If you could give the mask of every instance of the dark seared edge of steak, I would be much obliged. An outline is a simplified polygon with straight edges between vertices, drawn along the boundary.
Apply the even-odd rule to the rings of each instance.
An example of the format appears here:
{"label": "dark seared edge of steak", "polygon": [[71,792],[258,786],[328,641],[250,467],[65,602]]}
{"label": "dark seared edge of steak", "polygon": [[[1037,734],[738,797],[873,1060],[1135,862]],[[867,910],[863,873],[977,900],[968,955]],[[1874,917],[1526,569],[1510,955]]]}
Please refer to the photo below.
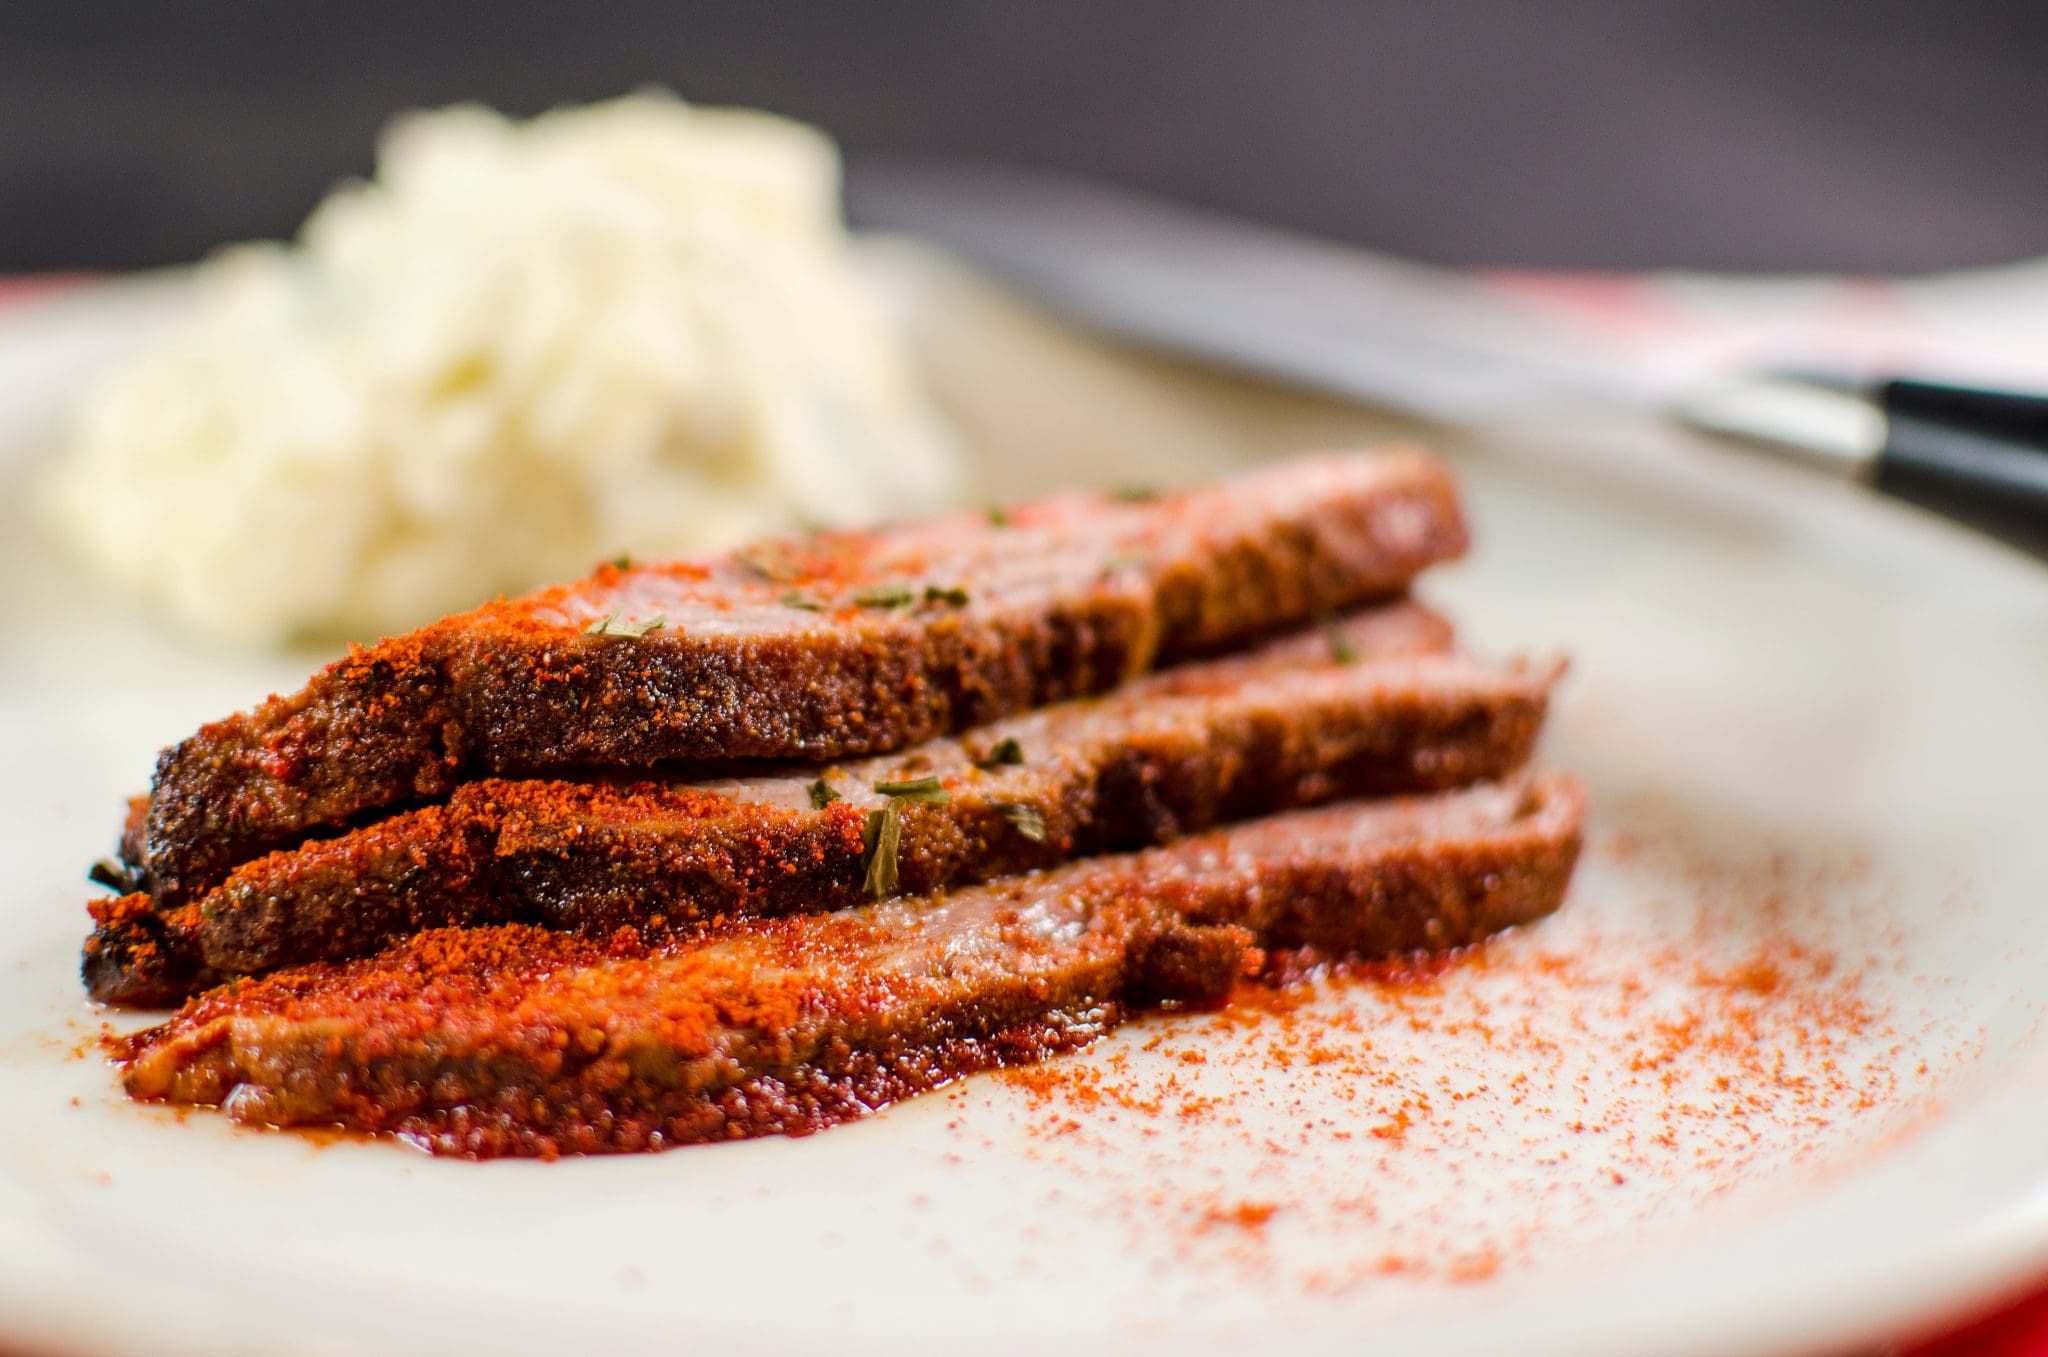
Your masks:
{"label": "dark seared edge of steak", "polygon": [[627,929],[606,943],[519,925],[424,933],[375,958],[308,966],[220,987],[126,1044],[124,1080],[133,1097],[222,1106],[235,1119],[262,1125],[332,1125],[401,1135],[439,1153],[481,1157],[627,1151],[757,1135],[812,1132],[975,1071],[1075,1048],[1116,1024],[1128,1009],[1165,1000],[1213,1003],[1261,965],[1260,948],[1310,946],[1334,956],[1374,957],[1470,944],[1558,906],[1578,853],[1584,802],[1576,783],[1545,777],[1523,787],[1489,786],[1408,801],[1351,803],[1272,817],[1131,856],[1094,859],[994,884],[840,911],[718,925],[690,939],[650,945]]}
{"label": "dark seared edge of steak", "polygon": [[878,531],[771,542],[715,559],[600,569],[588,579],[466,613],[351,653],[315,676],[306,688],[204,728],[159,758],[140,862],[168,903],[194,899],[240,862],[383,806],[445,797],[458,783],[483,774],[524,774],[577,766],[646,767],[663,761],[762,758],[836,759],[878,753],[1049,702],[1109,689],[1160,661],[1227,648],[1266,631],[1398,593],[1419,570],[1462,552],[1466,539],[1454,486],[1442,465],[1418,453],[1301,457],[1209,486],[1133,504],[1102,495],[1069,495],[1018,507],[997,527],[984,516],[957,516]]}
{"label": "dark seared edge of steak", "polygon": [[[936,777],[950,795],[943,804],[904,803],[897,888],[911,895],[1040,868],[1075,857],[1147,846],[1227,821],[1352,796],[1444,788],[1499,777],[1526,762],[1541,725],[1556,667],[1493,668],[1444,653],[1338,665],[1321,633],[1247,655],[1166,672],[1097,699],[1064,704],[823,775],[839,800],[819,811],[810,801],[813,772],[692,787],[487,780],[458,789],[453,801],[245,865],[198,904],[173,911],[166,930],[172,946],[226,975],[366,953],[426,927],[525,921],[601,937],[628,923],[651,935],[711,918],[841,908],[865,901],[863,822],[887,800],[873,786]],[[1356,648],[1426,639],[1428,614],[1405,606],[1356,619],[1338,633]],[[1002,748],[1023,762],[979,767]],[[100,997],[137,1000],[110,984]]]}
{"label": "dark seared edge of steak", "polygon": [[87,908],[94,927],[82,947],[81,976],[90,995],[103,1001],[165,1006],[218,983],[224,978],[205,966],[191,940],[154,909],[150,895],[133,892],[90,902]]}

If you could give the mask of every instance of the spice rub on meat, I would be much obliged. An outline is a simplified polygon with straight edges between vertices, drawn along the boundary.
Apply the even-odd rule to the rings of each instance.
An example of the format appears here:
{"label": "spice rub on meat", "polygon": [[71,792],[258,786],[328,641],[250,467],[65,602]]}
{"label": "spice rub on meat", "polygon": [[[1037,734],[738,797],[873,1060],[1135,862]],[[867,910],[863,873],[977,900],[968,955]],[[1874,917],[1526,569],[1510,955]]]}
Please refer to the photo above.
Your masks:
{"label": "spice rub on meat", "polygon": [[1448,471],[1419,452],[1297,458],[1204,487],[1138,501],[1074,493],[992,515],[960,515],[889,529],[772,542],[714,559],[603,567],[586,580],[478,609],[348,654],[297,692],[207,726],[160,757],[135,867],[163,905],[195,899],[243,861],[387,806],[443,798],[470,778],[590,766],[647,767],[663,761],[792,758],[823,761],[880,753],[1036,706],[1109,689],[1162,661],[1230,648],[1267,631],[1399,593],[1420,569],[1463,552],[1466,533]]}
{"label": "spice rub on meat", "polygon": [[1261,949],[1307,947],[1332,956],[1372,957],[1468,944],[1557,907],[1578,851],[1583,802],[1575,783],[1548,777],[1523,786],[1486,786],[1409,801],[1350,803],[1284,814],[1130,856],[1102,858],[931,897],[898,899],[837,912],[713,926],[695,937],[650,944],[628,929],[603,942],[520,925],[425,932],[377,957],[311,965],[221,987],[125,1044],[124,1083],[135,1097],[220,1106],[236,1120],[265,1126],[330,1125],[399,1135],[438,1153],[479,1157],[632,1151],[712,1140],[815,1131],[986,1067],[1030,1061],[1086,1044],[1147,1003],[1216,1001],[1262,964]]}
{"label": "spice rub on meat", "polygon": [[1584,802],[1575,782],[1524,775],[1561,663],[1487,664],[1455,651],[1448,623],[1400,597],[1416,572],[1463,551],[1466,533],[1447,473],[1421,454],[1301,458],[1200,490],[1161,496],[1065,495],[999,513],[768,543],[716,558],[647,566],[613,563],[584,581],[479,609],[349,655],[295,694],[208,727],[162,756],[152,793],[131,806],[119,865],[102,863],[84,971],[96,998],[186,1004],[168,1023],[118,1043],[133,1097],[221,1107],[248,1124],[337,1126],[406,1137],[438,1153],[483,1157],[628,1151],[826,1127],[974,1071],[1075,1049],[1144,1005],[1217,1003],[1248,977],[1284,983],[1305,961],[1455,949],[1557,907],[1577,856]]}
{"label": "spice rub on meat", "polygon": [[[1427,610],[1399,603],[1232,658],[1187,665],[1139,680],[1107,696],[1063,704],[873,760],[749,779],[692,784],[483,780],[458,789],[453,800],[245,864],[199,902],[168,913],[153,966],[122,967],[111,957],[89,976],[96,997],[122,1002],[173,1003],[191,992],[165,986],[361,954],[428,927],[525,921],[601,937],[628,923],[649,935],[721,916],[764,916],[858,905],[879,888],[917,894],[1052,865],[1076,856],[1143,847],[1236,819],[1347,797],[1438,789],[1501,777],[1526,762],[1540,728],[1557,665],[1492,666],[1427,648],[1448,642],[1449,628]],[[898,818],[884,862],[867,828],[877,816]]]}

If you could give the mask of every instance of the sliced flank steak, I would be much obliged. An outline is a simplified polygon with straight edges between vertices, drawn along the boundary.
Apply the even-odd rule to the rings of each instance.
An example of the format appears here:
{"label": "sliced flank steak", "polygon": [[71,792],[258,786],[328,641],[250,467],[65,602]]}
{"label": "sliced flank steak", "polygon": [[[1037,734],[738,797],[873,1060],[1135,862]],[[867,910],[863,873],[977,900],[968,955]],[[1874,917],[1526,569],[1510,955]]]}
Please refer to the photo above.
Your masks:
{"label": "sliced flank steak", "polygon": [[245,1124],[336,1126],[402,1136],[437,1153],[483,1157],[645,1150],[686,1143],[818,1130],[980,1069],[1038,1059],[1088,1043],[1136,1008],[1163,1001],[1213,1003],[1262,966],[1264,948],[1308,948],[1331,957],[1376,957],[1468,945],[1558,906],[1578,851],[1584,799],[1570,780],[1542,778],[1407,800],[1347,803],[1273,816],[1133,855],[1104,857],[931,897],[905,897],[836,912],[712,925],[691,937],[650,942],[629,928],[601,941],[525,925],[427,931],[373,958],[314,964],[222,986],[126,1043],[124,1081],[133,1097],[218,1106]]}
{"label": "sliced flank steak", "polygon": [[840,760],[886,752],[1045,704],[1108,690],[1159,664],[1245,645],[1263,634],[1399,594],[1418,571],[1463,552],[1467,538],[1452,479],[1441,464],[1417,452],[1296,458],[1196,489],[1145,498],[1073,493],[995,514],[958,515],[894,528],[769,542],[722,556],[663,563],[606,565],[585,580],[479,608],[346,655],[300,690],[210,725],[162,754],[139,833],[129,836],[129,866],[161,907],[195,900],[244,861],[387,807],[440,800],[476,777],[754,759]]}
{"label": "sliced flank steak", "polygon": [[490,779],[458,788],[453,800],[245,864],[198,903],[168,912],[154,969],[105,960],[91,974],[98,998],[135,1003],[169,1003],[220,977],[366,953],[426,927],[528,922],[600,937],[630,923],[651,936],[715,918],[841,908],[880,894],[926,892],[1052,865],[1072,857],[1147,846],[1224,822],[1345,797],[1443,788],[1501,777],[1526,762],[1540,727],[1557,666],[1490,666],[1438,650],[1449,629],[1425,610],[1401,603],[1231,658],[1177,667],[1101,697],[1062,704],[898,753],[847,765],[696,784]]}

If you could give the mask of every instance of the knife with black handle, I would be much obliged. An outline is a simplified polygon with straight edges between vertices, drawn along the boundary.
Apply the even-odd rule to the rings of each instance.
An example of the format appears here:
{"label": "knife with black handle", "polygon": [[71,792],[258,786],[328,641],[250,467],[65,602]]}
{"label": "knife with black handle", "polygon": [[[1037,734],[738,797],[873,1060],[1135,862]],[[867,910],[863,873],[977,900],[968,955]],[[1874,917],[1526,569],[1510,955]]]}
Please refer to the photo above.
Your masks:
{"label": "knife with black handle", "polygon": [[1057,176],[957,162],[857,162],[847,188],[856,221],[934,240],[1077,322],[1146,344],[1453,426],[1498,425],[1584,407],[1627,407],[1770,450],[1968,523],[2048,558],[2048,397],[1897,379],[1870,384],[1787,374],[1745,373],[1673,389],[1623,349],[1605,347],[1502,299],[1463,275]]}
{"label": "knife with black handle", "polygon": [[1886,416],[1886,434],[1873,481],[1877,488],[1940,510],[1999,519],[2017,517],[2048,530],[2048,397],[1895,379],[1878,387],[1877,398]]}
{"label": "knife with black handle", "polygon": [[1877,490],[1953,518],[2034,551],[2048,549],[2048,397],[1900,378],[1861,384],[1819,375],[1740,377],[1687,394],[1674,402],[1674,414],[1694,427],[1790,453],[1801,461],[1826,465]]}

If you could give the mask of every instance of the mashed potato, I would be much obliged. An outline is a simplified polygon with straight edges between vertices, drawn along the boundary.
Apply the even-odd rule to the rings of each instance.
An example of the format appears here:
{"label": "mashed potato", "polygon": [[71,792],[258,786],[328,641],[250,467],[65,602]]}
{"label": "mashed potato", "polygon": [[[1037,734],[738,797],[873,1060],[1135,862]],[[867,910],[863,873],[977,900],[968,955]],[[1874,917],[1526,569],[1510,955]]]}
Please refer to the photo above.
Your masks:
{"label": "mashed potato", "polygon": [[340,188],[308,219],[296,244],[239,246],[199,269],[193,318],[174,338],[92,394],[48,491],[62,533],[116,580],[192,628],[248,642],[399,630],[492,595],[579,573],[603,557],[703,549],[797,522],[849,523],[929,509],[950,495],[954,462],[896,337],[854,267],[839,210],[836,150],[814,129],[756,112],[701,109],[652,93],[515,123],[475,106],[405,117],[386,134],[374,182]]}

